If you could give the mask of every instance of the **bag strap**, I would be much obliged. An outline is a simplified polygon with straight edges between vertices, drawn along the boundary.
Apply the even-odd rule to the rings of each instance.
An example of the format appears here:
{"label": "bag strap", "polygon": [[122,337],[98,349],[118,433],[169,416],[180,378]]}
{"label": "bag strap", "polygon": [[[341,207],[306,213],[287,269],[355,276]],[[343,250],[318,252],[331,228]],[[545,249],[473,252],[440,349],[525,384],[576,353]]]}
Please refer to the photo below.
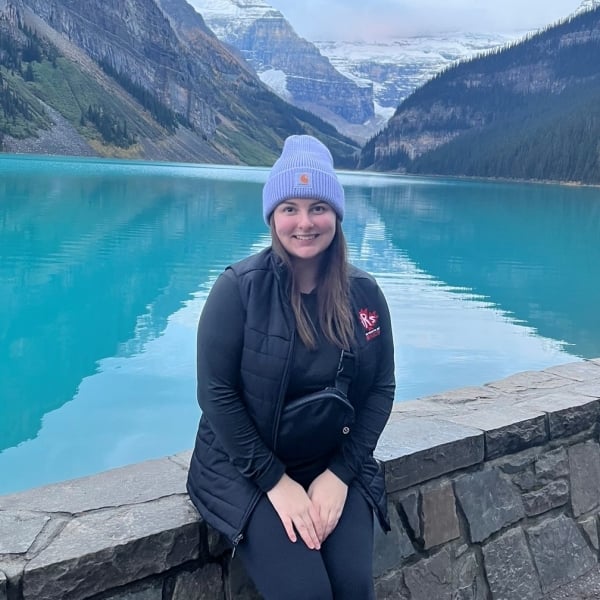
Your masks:
{"label": "bag strap", "polygon": [[334,386],[340,391],[346,396],[347,396],[349,386],[354,375],[355,367],[355,355],[346,350],[342,350],[341,353]]}

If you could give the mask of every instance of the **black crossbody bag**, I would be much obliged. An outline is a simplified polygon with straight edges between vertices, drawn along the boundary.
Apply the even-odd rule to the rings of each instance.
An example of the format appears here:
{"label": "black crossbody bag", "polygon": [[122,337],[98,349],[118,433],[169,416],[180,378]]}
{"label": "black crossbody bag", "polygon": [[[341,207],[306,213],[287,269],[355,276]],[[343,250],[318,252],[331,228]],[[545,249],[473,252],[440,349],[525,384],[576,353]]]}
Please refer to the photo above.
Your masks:
{"label": "black crossbody bag", "polygon": [[349,434],[354,421],[354,408],[347,398],[348,388],[354,373],[355,359],[353,353],[343,350],[341,354],[334,386],[285,402],[281,415],[277,439],[276,454],[288,466],[307,463],[331,455],[337,448],[345,436]]}

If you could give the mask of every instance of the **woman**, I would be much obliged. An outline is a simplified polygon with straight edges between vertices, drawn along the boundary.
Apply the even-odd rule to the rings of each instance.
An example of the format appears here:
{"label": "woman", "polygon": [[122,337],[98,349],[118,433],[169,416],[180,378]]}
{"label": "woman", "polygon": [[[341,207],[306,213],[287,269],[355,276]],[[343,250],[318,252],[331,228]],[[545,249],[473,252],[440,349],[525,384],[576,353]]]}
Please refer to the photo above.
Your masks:
{"label": "woman", "polygon": [[[272,246],[230,267],[215,281],[199,320],[197,365],[198,399],[202,413],[188,477],[188,493],[204,519],[229,539],[264,599],[368,599],[374,597],[372,570],[373,511],[384,529],[388,530],[383,476],[372,454],[391,410],[394,394],[394,369],[392,331],[386,302],[373,277],[347,264],[345,241],[341,225],[345,207],[344,191],[335,174],[330,151],[314,137],[305,135],[288,137],[263,189],[263,217],[271,230]],[[307,394],[335,386],[347,394],[353,413],[347,426],[316,435],[317,418],[322,426],[322,407],[339,415],[348,410],[347,403],[320,405],[315,419],[292,413]]]}

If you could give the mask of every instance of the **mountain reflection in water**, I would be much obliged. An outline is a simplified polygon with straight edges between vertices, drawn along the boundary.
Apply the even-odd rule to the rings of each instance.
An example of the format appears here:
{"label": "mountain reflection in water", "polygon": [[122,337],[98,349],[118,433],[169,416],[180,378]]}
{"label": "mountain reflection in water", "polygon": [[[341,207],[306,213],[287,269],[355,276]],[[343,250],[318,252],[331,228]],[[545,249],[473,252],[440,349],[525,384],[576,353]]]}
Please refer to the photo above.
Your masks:
{"label": "mountain reflection in water", "polygon": [[[266,169],[0,156],[0,435],[0,494],[184,450],[192,446],[199,411],[195,399],[195,326],[211,283],[226,265],[269,244],[269,235],[261,216],[261,188]],[[596,189],[480,182],[342,173],[348,201],[344,226],[353,262],[376,276],[387,295],[392,314],[396,346],[397,401],[401,401],[467,385],[478,385],[516,372],[600,355],[599,283],[594,270],[599,262],[600,195]]]}

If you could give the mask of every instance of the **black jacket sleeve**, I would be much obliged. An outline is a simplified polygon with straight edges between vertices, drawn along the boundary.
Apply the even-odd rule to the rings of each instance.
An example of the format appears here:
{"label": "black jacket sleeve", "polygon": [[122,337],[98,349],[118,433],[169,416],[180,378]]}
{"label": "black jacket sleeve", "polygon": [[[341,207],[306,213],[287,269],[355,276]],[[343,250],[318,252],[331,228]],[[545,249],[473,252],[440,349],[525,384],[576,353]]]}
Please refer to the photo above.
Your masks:
{"label": "black jacket sleeve", "polygon": [[329,469],[333,472],[343,481],[348,484],[360,473],[365,462],[373,453],[379,438],[389,417],[394,399],[395,385],[394,349],[390,315],[386,300],[381,290],[377,287],[380,330],[380,348],[377,363],[377,371],[373,383],[356,415],[354,424],[350,433],[344,441],[340,449],[334,456],[329,465]]}
{"label": "black jacket sleeve", "polygon": [[240,394],[240,364],[243,344],[245,313],[235,275],[230,271],[226,271],[216,281],[206,301],[199,321],[197,337],[197,397],[204,416],[208,421],[220,444],[241,474],[250,479],[263,491],[269,491],[279,480],[286,469],[261,438],[253,421],[249,415]]}

